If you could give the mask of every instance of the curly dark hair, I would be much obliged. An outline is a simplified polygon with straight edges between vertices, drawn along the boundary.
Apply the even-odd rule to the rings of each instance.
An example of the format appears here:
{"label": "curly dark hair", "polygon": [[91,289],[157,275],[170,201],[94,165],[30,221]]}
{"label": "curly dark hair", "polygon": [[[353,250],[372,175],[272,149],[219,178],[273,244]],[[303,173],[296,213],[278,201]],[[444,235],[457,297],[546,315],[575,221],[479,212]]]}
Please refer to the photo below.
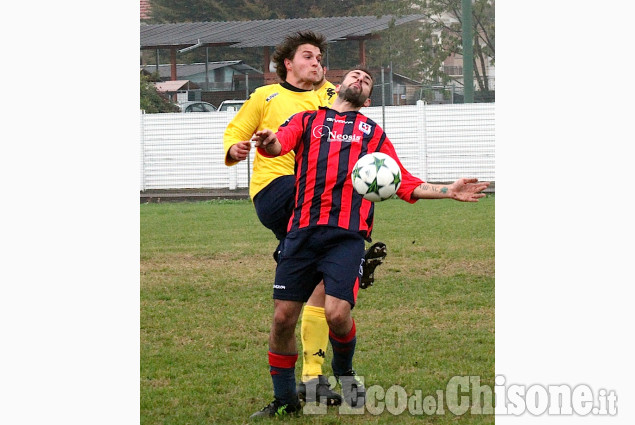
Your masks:
{"label": "curly dark hair", "polygon": [[326,40],[324,36],[310,31],[298,31],[296,33],[286,36],[284,41],[276,47],[274,54],[272,55],[272,59],[276,66],[276,72],[279,78],[283,81],[285,81],[287,76],[287,71],[284,62],[285,59],[292,60],[299,46],[305,44],[310,44],[319,48],[322,53],[326,50]]}

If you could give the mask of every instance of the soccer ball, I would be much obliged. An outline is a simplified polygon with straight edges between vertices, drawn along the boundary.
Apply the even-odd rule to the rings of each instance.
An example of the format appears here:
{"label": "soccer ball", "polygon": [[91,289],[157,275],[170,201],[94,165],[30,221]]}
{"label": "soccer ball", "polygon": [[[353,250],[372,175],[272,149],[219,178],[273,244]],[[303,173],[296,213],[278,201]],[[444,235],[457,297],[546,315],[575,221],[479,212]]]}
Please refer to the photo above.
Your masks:
{"label": "soccer ball", "polygon": [[366,199],[373,202],[377,202],[385,200],[392,197],[397,191],[401,183],[401,171],[396,161],[386,154],[379,152],[374,152],[366,155],[359,159],[356,163],[351,174],[352,183],[355,190]]}

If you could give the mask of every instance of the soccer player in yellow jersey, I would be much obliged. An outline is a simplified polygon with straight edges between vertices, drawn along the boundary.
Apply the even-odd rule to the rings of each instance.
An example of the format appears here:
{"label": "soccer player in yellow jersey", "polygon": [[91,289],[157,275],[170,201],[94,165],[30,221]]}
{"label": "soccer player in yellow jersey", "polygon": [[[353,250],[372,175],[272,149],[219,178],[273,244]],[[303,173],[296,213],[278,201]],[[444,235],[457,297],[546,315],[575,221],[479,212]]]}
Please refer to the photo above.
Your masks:
{"label": "soccer player in yellow jersey", "polygon": [[[321,65],[322,53],[327,46],[324,36],[307,31],[291,34],[277,47],[272,58],[276,66],[276,73],[282,82],[257,88],[243,105],[227,127],[224,134],[225,165],[232,166],[248,157],[251,147],[250,139],[255,132],[268,128],[276,129],[295,113],[330,105],[327,101],[321,100],[313,86],[324,79],[324,70]],[[256,152],[249,189],[258,217],[262,224],[273,232],[277,239],[283,243],[294,203],[295,182],[294,169],[294,152],[276,158],[267,158]],[[324,311],[325,292],[323,284],[319,284],[303,309],[301,324],[301,338],[303,349],[302,381],[298,387],[298,395],[308,401],[322,401],[324,397],[329,405],[341,405],[341,396],[332,390],[322,370],[328,343],[328,327]],[[385,244],[377,243],[368,250],[361,288],[372,284],[374,268],[382,262],[386,254]],[[272,374],[278,373],[276,358],[270,358],[270,369]],[[280,249],[280,244],[274,254],[275,259]],[[287,355],[293,353],[277,353]]]}

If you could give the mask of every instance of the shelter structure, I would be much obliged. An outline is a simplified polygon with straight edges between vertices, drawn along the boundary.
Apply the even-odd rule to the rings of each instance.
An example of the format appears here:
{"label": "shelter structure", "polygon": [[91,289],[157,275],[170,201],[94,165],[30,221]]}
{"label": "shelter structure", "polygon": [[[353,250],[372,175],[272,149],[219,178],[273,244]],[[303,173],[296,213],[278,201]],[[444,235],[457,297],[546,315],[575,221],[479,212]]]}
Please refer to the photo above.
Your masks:
{"label": "shelter structure", "polygon": [[[243,82],[246,76],[250,75],[263,77],[261,72],[246,64],[239,60],[221,61],[204,63],[182,64],[177,64],[177,79],[186,79],[196,84],[204,90],[208,91],[219,90],[235,90],[235,79],[242,77]],[[171,80],[171,64],[142,65],[141,69],[149,74],[157,73],[162,81]]]}
{"label": "shelter structure", "polygon": [[259,47],[263,48],[263,69],[266,75],[269,68],[271,48],[283,41],[285,36],[296,31],[309,30],[323,34],[329,43],[346,40],[357,40],[359,44],[359,63],[366,65],[365,41],[371,39],[380,37],[378,33],[387,29],[393,25],[397,26],[423,19],[425,15],[414,15],[398,16],[386,15],[381,17],[371,16],[359,16],[242,21],[184,23],[140,25],[140,46],[142,50],[154,50],[165,49],[170,51],[171,79],[177,80],[176,54],[202,47],[227,46],[236,48]]}

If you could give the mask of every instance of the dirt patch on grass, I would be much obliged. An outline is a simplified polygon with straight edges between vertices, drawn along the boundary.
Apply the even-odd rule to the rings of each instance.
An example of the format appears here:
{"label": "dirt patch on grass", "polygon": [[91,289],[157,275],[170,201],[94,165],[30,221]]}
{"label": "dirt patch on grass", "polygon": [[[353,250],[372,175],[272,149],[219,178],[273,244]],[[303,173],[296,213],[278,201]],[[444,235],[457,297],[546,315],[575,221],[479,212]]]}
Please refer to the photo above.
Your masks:
{"label": "dirt patch on grass", "polygon": [[172,277],[177,278],[185,278],[189,281],[216,279],[229,280],[260,280],[267,279],[273,281],[275,270],[275,262],[270,256],[263,254],[241,257],[233,253],[221,253],[210,256],[205,256],[185,254],[162,255],[142,260],[140,264],[141,282],[143,286],[151,286],[164,283]]}

